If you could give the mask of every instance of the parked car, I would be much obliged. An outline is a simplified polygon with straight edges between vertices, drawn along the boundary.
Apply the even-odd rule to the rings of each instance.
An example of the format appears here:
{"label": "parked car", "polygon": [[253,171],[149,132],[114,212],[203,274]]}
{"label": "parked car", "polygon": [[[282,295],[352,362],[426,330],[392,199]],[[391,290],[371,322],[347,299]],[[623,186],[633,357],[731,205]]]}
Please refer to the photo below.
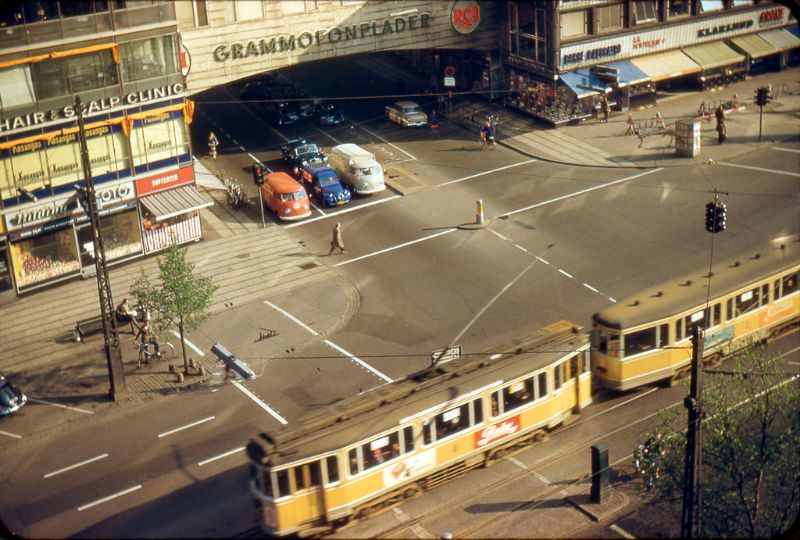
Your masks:
{"label": "parked car", "polygon": [[299,178],[300,169],[304,166],[310,163],[327,163],[327,157],[320,150],[316,143],[309,142],[304,139],[295,139],[290,141],[280,149],[285,162],[290,165],[295,176]]}
{"label": "parked car", "polygon": [[27,403],[27,398],[24,393],[15,386],[4,376],[0,373],[0,416],[4,416],[12,414]]}
{"label": "parked car", "polygon": [[335,106],[331,104],[320,104],[317,109],[318,109],[317,119],[317,124],[323,127],[329,127],[339,125],[346,122],[346,118],[342,112],[337,110]]}
{"label": "parked car", "polygon": [[302,219],[311,215],[310,203],[306,192],[302,185],[285,173],[281,172],[266,174],[264,183],[260,186],[262,199],[269,209],[281,220],[290,221]]}
{"label": "parked car", "polygon": [[331,165],[337,172],[341,180],[352,187],[353,191],[360,195],[367,195],[379,192],[385,189],[383,170],[381,166],[375,159],[374,155],[366,150],[352,143],[348,143],[335,146],[331,149],[330,158]]}
{"label": "parked car", "polygon": [[386,106],[385,111],[387,116],[390,120],[399,124],[404,127],[420,126],[424,126],[428,124],[428,114],[422,111],[417,103],[412,101],[397,101],[394,105]]}
{"label": "parked car", "polygon": [[301,177],[304,186],[307,192],[312,198],[316,198],[319,203],[326,207],[331,207],[340,206],[348,203],[351,199],[351,193],[347,188],[343,187],[335,171],[327,165],[322,163],[313,163],[305,166],[301,169]]}
{"label": "parked car", "polygon": [[292,124],[299,120],[299,115],[294,106],[287,102],[273,103],[267,109],[267,114],[270,122],[279,127]]}

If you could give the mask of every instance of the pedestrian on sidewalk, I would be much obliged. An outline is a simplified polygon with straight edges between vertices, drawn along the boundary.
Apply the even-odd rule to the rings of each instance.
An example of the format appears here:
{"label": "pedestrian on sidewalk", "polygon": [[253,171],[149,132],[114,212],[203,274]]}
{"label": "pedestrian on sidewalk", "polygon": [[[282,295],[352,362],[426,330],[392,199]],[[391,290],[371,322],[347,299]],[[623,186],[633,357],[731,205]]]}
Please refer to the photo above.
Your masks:
{"label": "pedestrian on sidewalk", "polygon": [[633,113],[629,111],[627,117],[627,124],[626,135],[632,136],[637,134],[636,131],[634,119],[632,114]]}
{"label": "pedestrian on sidewalk", "polygon": [[725,119],[725,114],[722,105],[719,105],[715,112],[716,124],[716,130],[718,133],[718,143],[721,144],[726,140],[727,136],[726,132]]}
{"label": "pedestrian on sidewalk", "polygon": [[342,232],[341,227],[341,223],[336,223],[336,224],[332,232],[332,239],[330,245],[330,249],[328,255],[332,255],[336,249],[340,249],[340,254],[346,253],[346,250],[344,246]]}
{"label": "pedestrian on sidewalk", "polygon": [[662,115],[660,111],[656,110],[656,116],[655,114],[656,124],[661,128],[666,130],[666,126]]}
{"label": "pedestrian on sidewalk", "polygon": [[609,117],[610,107],[607,95],[603,94],[601,101],[601,107],[603,114],[603,123],[607,123]]}

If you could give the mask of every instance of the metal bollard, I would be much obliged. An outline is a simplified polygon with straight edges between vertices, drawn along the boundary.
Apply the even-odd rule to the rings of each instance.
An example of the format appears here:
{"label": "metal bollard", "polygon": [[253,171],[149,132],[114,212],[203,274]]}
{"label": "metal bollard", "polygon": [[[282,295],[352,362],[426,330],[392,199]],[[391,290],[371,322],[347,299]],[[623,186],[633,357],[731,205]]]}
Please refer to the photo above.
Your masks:
{"label": "metal bollard", "polygon": [[479,199],[476,203],[476,224],[484,224],[484,207],[483,200]]}

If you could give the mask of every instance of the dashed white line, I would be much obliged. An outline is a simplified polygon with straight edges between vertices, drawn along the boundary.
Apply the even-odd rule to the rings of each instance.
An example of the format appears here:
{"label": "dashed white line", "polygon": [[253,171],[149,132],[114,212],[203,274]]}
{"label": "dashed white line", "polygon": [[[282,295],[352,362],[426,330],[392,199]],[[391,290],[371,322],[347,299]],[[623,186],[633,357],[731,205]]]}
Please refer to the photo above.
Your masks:
{"label": "dashed white line", "polygon": [[550,263],[546,260],[538,256],[534,256],[536,257],[536,259],[545,264],[550,265]]}
{"label": "dashed white line", "polygon": [[614,298],[610,297],[606,297],[613,303],[617,303],[617,302]]}
{"label": "dashed white line", "polygon": [[531,471],[530,470],[527,465],[526,465],[513,456],[512,456],[508,458],[510,462],[511,462],[520,468],[527,471]]}
{"label": "dashed white line", "polygon": [[637,538],[617,525],[613,524],[608,527],[609,528],[620,535],[624,538],[631,540],[635,540]]}
{"label": "dashed white line", "polygon": [[211,416],[191,423],[162,433],[158,435],[158,438],[162,438],[170,435],[190,428],[213,420],[215,419],[215,416]]}
{"label": "dashed white line", "polygon": [[7,436],[13,438],[20,439],[23,437],[20,435],[16,434],[0,430],[0,435],[2,435]]}
{"label": "dashed white line", "polygon": [[45,479],[80,467],[87,464],[103,459],[107,458],[110,454],[105,453],[83,461],[43,475]]}
{"label": "dashed white line", "polygon": [[483,171],[475,174],[460,178],[445,182],[441,184],[434,186],[436,188],[440,188],[472,179],[508,169],[532,163],[538,161],[535,159],[531,159],[525,161],[516,163],[501,167],[486,171]]}
{"label": "dashed white line", "polygon": [[510,239],[501,234],[497,232],[492,229],[488,229],[490,233],[494,234],[494,235],[503,240],[507,241],[511,241]]}
{"label": "dashed white line", "polygon": [[325,339],[324,343],[349,358],[354,362],[366,369],[372,373],[376,376],[383,379],[386,382],[392,382],[392,379],[360,359],[329,340]]}
{"label": "dashed white line", "polygon": [[399,249],[453,232],[459,229],[456,228],[451,228],[428,236],[419,238],[418,239],[403,243],[358,257],[343,261],[332,266],[341,266],[389,252]]}
{"label": "dashed white line", "polygon": [[[240,151],[244,153],[245,152],[247,152],[246,148],[244,146],[240,145],[239,146]],[[234,142],[236,142],[235,140]]]}
{"label": "dashed white line", "polygon": [[286,419],[268,405],[240,383],[237,381],[233,381],[234,386],[238,388],[242,392],[251,399],[263,409],[271,415],[282,424],[285,425],[288,423]]}
{"label": "dashed white line", "polygon": [[245,450],[245,446],[242,446],[223,453],[199,462],[198,461],[197,465],[202,467],[203,466],[214,461],[227,457],[234,454],[239,453]]}
{"label": "dashed white line", "polygon": [[795,153],[800,153],[800,149],[794,149],[778,147],[770,147],[774,150]]}
{"label": "dashed white line", "polygon": [[591,290],[596,293],[599,293],[599,291],[595,288],[588,284],[584,282],[583,281],[583,286]]}
{"label": "dashed white line", "polygon": [[515,247],[520,250],[526,253],[528,253],[528,250],[522,246],[518,244],[514,244]]}
{"label": "dashed white line", "polygon": [[796,177],[800,177],[800,173],[771,169],[740,164],[736,164],[723,162],[717,162],[718,164],[726,166],[741,168],[766,172]]}
{"label": "dashed white line", "polygon": [[141,489],[142,485],[140,484],[130,488],[97,500],[82,506],[78,507],[77,511],[83,511],[94,506],[104,503],[137,490]]}
{"label": "dashed white line", "polygon": [[[201,356],[205,356],[205,353],[187,339],[184,339],[185,344],[187,345],[198,354]],[[171,331],[179,340],[181,336],[176,330],[175,330]]]}
{"label": "dashed white line", "polygon": [[294,316],[278,306],[268,301],[264,301],[264,304],[268,305],[288,318],[297,324],[301,326],[306,330],[313,335],[318,335],[318,332],[295,317]]}
{"label": "dashed white line", "polygon": [[29,398],[29,401],[39,403],[45,404],[85,414],[94,414],[94,412],[89,410],[83,409],[76,407],[61,404],[44,400],[33,398]]}
{"label": "dashed white line", "polygon": [[283,227],[287,229],[301,226],[321,220],[326,219],[346,213],[355,211],[378,204],[382,204],[402,197],[399,195],[393,195],[393,196],[348,208],[329,213],[325,215],[308,219],[287,225]]}
{"label": "dashed white line", "polygon": [[564,275],[568,277],[569,278],[573,278],[573,276],[567,272],[562,269],[558,269],[559,272]]}
{"label": "dashed white line", "polygon": [[533,474],[535,477],[547,485],[551,485],[553,483],[550,481],[544,476],[540,473],[534,470]]}
{"label": "dashed white line", "polygon": [[262,162],[251,153],[247,152],[247,155],[254,161],[259,164],[262,164]]}

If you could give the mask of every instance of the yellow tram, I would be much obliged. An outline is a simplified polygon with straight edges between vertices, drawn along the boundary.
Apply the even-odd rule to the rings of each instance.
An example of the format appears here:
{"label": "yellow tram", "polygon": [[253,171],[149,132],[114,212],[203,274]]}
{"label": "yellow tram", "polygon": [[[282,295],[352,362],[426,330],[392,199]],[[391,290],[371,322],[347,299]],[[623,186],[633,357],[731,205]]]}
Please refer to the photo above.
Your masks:
{"label": "yellow tram", "polygon": [[593,316],[592,376],[601,384],[609,388],[622,391],[665,379],[675,381],[689,372],[692,351],[691,336],[694,326],[705,325],[704,353],[705,363],[711,363],[751,340],[765,340],[800,323],[800,296],[798,286],[798,270],[800,266],[800,243],[792,241],[743,258],[718,264],[713,270],[710,295],[708,274],[701,271],[662,284],[623,300]]}
{"label": "yellow tram", "polygon": [[251,472],[250,486],[258,508],[261,527],[267,533],[280,536],[318,534],[391,505],[456,476],[473,467],[488,464],[500,456],[544,438],[547,432],[592,401],[588,336],[570,322],[560,321],[515,344],[513,353],[466,359],[434,366],[311,413],[272,434],[262,433],[246,445]]}

